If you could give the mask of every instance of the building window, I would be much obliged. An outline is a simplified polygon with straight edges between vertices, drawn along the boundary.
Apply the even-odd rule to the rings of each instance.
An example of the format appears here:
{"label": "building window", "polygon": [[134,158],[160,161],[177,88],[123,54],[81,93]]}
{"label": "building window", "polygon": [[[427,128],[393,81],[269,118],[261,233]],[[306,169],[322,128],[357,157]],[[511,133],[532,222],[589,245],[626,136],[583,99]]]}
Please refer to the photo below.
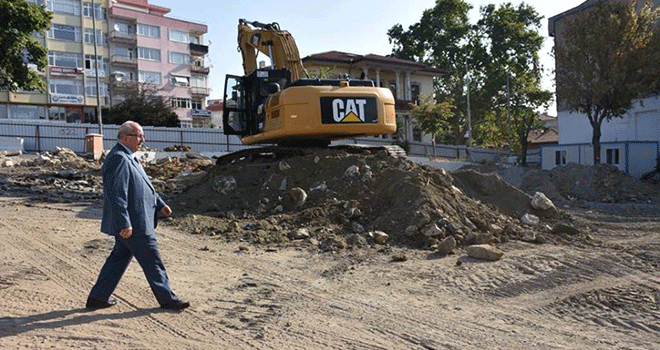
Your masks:
{"label": "building window", "polygon": [[134,34],[132,26],[129,24],[120,22],[116,22],[114,25],[114,31],[116,31],[125,34]]}
{"label": "building window", "polygon": [[171,41],[178,42],[189,43],[189,37],[187,32],[173,29],[169,29],[169,40]]}
{"label": "building window", "polygon": [[417,142],[421,142],[422,140],[422,132],[420,128],[416,127],[412,129],[412,141]]}
{"label": "building window", "polygon": [[93,44],[94,36],[96,39],[98,45],[107,46],[107,35],[100,30],[96,30],[96,37],[94,33],[93,29],[85,28],[84,38],[84,42],[88,44]]}
{"label": "building window", "polygon": [[419,104],[420,86],[416,84],[412,84],[411,87],[411,100],[417,105]]}
{"label": "building window", "polygon": [[154,84],[161,85],[162,83],[162,78],[161,73],[158,72],[140,71],[138,73],[138,81],[140,82]]}
{"label": "building window", "polygon": [[75,0],[47,0],[47,9],[52,11],[56,13],[74,15],[80,15],[80,2]]}
{"label": "building window", "polygon": [[174,52],[170,52],[169,55],[169,59],[170,63],[181,64],[190,64],[191,62],[190,55],[185,53]]}
{"label": "building window", "polygon": [[191,86],[194,87],[206,88],[207,86],[207,80],[205,76],[192,76],[191,79]]}
{"label": "building window", "polygon": [[186,87],[191,85],[190,84],[189,77],[181,76],[176,76],[172,75],[171,77],[170,75],[170,84],[173,86],[182,86]]}
{"label": "building window", "polygon": [[46,2],[45,0],[26,0],[26,1],[34,4],[38,6],[40,6]]}
{"label": "building window", "polygon": [[[96,96],[97,94],[97,88],[96,81],[92,79],[88,79],[87,81],[86,79],[85,91],[86,95],[91,96]],[[108,84],[102,82],[100,86],[100,90],[101,96],[108,96]]]}
{"label": "building window", "polygon": [[83,90],[82,81],[77,80],[57,79],[49,79],[49,90],[51,94],[81,95],[83,95]]}
{"label": "building window", "polygon": [[192,100],[191,103],[191,108],[194,109],[202,109],[203,104],[201,100]]}
{"label": "building window", "polygon": [[[9,117],[11,119],[45,119],[45,111],[43,106],[30,105],[12,104],[10,106],[9,115],[2,114],[5,118]],[[2,113],[6,112],[6,105],[0,106],[3,110]]]}
{"label": "building window", "polygon": [[161,60],[160,51],[159,49],[148,48],[144,47],[138,47],[138,58],[148,60],[156,61],[160,61]]}
{"label": "building window", "polygon": [[137,24],[137,34],[153,38],[160,38],[160,27],[151,25],[143,24]]}
{"label": "building window", "polygon": [[89,73],[88,76],[95,76],[96,67],[95,66],[97,59],[101,62],[98,66],[99,74],[100,77],[104,77],[106,72],[108,68],[108,60],[106,57],[105,59],[98,55],[96,59],[94,55],[85,55],[85,65],[86,73]]}
{"label": "building window", "polygon": [[606,163],[612,165],[619,165],[619,148],[607,148],[606,151]]}
{"label": "building window", "polygon": [[397,99],[397,84],[393,82],[391,82],[389,86],[389,88],[391,91],[395,99]]}
{"label": "building window", "polygon": [[49,51],[48,56],[50,66],[67,67],[76,67],[81,68],[83,67],[82,60],[82,54],[64,52],[54,51]]}
{"label": "building window", "polygon": [[92,17],[92,14],[95,13],[95,18],[98,19],[105,21],[107,18],[107,10],[104,8],[99,4],[94,4],[95,11],[92,11],[92,4],[89,2],[85,2],[83,5],[83,13],[85,17]]}
{"label": "building window", "polygon": [[81,31],[80,27],[76,27],[72,26],[57,24],[53,24],[48,32],[48,38],[59,40],[75,42],[81,42]]}
{"label": "building window", "polygon": [[565,150],[556,150],[555,153],[555,165],[566,165],[567,161],[567,151]]}
{"label": "building window", "polygon": [[189,42],[195,44],[200,44],[201,40],[200,41],[200,37],[191,35],[189,35]]}
{"label": "building window", "polygon": [[173,108],[178,108],[191,109],[191,99],[187,98],[172,97],[171,102]]}

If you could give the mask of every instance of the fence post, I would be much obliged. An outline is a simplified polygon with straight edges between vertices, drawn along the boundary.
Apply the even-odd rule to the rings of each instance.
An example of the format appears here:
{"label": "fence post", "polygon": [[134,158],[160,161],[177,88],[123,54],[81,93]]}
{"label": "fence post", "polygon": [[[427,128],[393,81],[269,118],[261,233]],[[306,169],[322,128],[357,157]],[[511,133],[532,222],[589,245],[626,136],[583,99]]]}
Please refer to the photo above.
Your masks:
{"label": "fence post", "polygon": [[40,154],[41,150],[40,141],[40,133],[39,124],[36,125],[35,136],[35,142],[37,146],[37,150]]}

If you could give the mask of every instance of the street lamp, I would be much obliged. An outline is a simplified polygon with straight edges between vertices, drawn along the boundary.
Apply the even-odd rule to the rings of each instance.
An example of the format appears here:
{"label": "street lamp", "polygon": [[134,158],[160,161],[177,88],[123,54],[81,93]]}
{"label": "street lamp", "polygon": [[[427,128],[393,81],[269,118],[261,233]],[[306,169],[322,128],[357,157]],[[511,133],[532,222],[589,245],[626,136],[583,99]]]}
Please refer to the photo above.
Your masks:
{"label": "street lamp", "polygon": [[91,0],[93,32],[94,32],[93,39],[95,69],[96,83],[97,111],[97,115],[99,130],[99,134],[103,136],[102,114],[101,109],[101,105],[100,98],[101,100],[100,87],[100,83],[99,72],[98,65],[99,67],[97,48],[97,41],[98,39],[96,29],[96,14],[97,16],[94,0]]}

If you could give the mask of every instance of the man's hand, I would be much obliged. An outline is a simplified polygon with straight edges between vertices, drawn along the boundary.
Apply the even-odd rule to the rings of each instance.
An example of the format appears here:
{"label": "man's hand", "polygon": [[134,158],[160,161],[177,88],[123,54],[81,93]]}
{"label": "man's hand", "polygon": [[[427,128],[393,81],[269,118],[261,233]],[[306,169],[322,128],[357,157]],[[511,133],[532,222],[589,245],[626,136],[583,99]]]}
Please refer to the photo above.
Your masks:
{"label": "man's hand", "polygon": [[120,237],[124,239],[127,239],[131,237],[132,235],[132,227],[128,227],[123,229],[119,232]]}
{"label": "man's hand", "polygon": [[166,217],[171,215],[172,213],[172,212],[171,208],[167,205],[166,205],[159,211]]}

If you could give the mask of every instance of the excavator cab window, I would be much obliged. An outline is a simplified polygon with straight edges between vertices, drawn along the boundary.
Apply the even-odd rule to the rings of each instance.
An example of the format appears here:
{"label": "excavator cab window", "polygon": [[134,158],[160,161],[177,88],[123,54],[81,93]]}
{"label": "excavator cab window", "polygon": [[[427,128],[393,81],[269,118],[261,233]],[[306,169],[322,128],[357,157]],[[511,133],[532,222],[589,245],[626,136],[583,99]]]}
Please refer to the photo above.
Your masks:
{"label": "excavator cab window", "polygon": [[245,89],[244,78],[239,76],[227,75],[225,82],[225,88],[223,108],[223,123],[224,133],[230,135],[249,135],[247,120],[246,98]]}

